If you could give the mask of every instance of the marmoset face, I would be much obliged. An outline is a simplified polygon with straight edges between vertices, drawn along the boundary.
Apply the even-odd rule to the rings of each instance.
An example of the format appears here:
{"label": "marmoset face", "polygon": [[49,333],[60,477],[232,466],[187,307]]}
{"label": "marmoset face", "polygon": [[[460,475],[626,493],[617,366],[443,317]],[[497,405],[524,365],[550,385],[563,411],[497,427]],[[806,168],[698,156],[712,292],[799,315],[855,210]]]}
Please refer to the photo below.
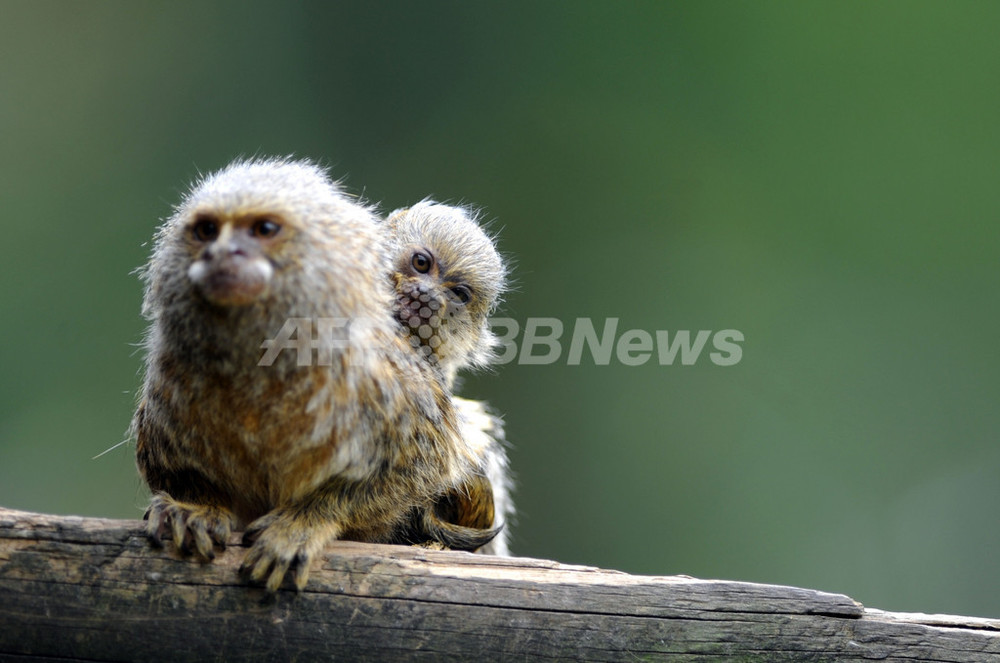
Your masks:
{"label": "marmoset face", "polygon": [[274,273],[274,264],[270,257],[284,242],[288,234],[284,220],[276,214],[246,214],[238,216],[203,212],[195,215],[186,226],[185,233],[194,258],[187,272],[190,280],[207,300],[219,306],[241,306],[249,304],[266,294]]}

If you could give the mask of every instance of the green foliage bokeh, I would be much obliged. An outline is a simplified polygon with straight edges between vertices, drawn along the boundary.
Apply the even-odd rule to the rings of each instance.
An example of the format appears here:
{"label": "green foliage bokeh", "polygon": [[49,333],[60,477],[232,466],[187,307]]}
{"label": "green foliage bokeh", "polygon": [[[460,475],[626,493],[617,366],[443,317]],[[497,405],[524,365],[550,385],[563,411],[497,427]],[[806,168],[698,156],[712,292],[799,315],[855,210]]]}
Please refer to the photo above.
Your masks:
{"label": "green foliage bokeh", "polygon": [[[0,505],[28,510],[138,518],[145,498],[127,445],[91,459],[123,439],[139,382],[140,284],[131,272],[145,261],[153,230],[192,179],[241,155],[293,154],[322,160],[347,187],[389,210],[426,197],[482,204],[515,268],[516,286],[500,314],[519,320],[555,317],[565,324],[561,360],[546,365],[507,364],[465,380],[464,395],[488,400],[505,414],[518,484],[514,550],[522,554],[654,574],[676,573],[804,586],[842,592],[877,608],[1000,616],[1000,574],[995,573],[1000,509],[998,302],[1000,118],[1000,5],[984,2],[515,2],[495,3],[68,2],[0,2],[0,197],[4,202],[0,303]],[[718,367],[705,355],[692,365],[567,362],[565,351],[577,318],[619,319],[618,330],[741,330],[742,361]]]}

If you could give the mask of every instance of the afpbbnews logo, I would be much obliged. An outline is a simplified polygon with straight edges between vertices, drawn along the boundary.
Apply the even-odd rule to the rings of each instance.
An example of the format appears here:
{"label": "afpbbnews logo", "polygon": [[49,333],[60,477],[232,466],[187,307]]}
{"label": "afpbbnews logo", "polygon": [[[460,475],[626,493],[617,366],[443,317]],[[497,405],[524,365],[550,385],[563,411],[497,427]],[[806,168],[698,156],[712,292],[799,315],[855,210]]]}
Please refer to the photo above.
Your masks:
{"label": "afpbbnews logo", "polygon": [[642,366],[652,361],[661,365],[693,365],[706,354],[711,362],[719,366],[731,366],[741,362],[743,333],[735,329],[687,331],[676,331],[631,329],[618,333],[619,318],[606,318],[600,334],[591,318],[576,318],[564,357],[564,349],[567,342],[564,323],[556,318],[527,318],[522,332],[517,321],[511,318],[491,318],[490,325],[502,345],[498,350],[496,363],[501,364],[515,362],[524,365],[542,365],[553,364],[564,360],[567,365],[579,365],[585,361],[600,365],[609,365],[614,361],[627,366]]}
{"label": "afpbbnews logo", "polygon": [[[627,366],[639,366],[652,362],[662,365],[693,365],[707,354],[709,362],[721,366],[731,366],[741,362],[744,334],[736,329],[687,331],[675,331],[630,329],[619,333],[619,318],[606,318],[599,333],[592,318],[577,318],[567,340],[563,322],[558,318],[535,317],[526,319],[523,328],[513,318],[490,318],[490,325],[499,342],[494,364],[548,365],[563,361],[568,365],[579,365],[584,362],[607,366],[614,361]],[[321,365],[328,366],[340,360],[336,350],[354,348],[351,361],[362,361],[371,329],[377,329],[386,321],[361,318],[289,318],[273,338],[264,340],[261,346],[263,354],[257,365],[270,367],[285,350],[293,352],[297,366]],[[447,325],[458,323],[447,316],[416,328],[422,338],[429,338]]]}

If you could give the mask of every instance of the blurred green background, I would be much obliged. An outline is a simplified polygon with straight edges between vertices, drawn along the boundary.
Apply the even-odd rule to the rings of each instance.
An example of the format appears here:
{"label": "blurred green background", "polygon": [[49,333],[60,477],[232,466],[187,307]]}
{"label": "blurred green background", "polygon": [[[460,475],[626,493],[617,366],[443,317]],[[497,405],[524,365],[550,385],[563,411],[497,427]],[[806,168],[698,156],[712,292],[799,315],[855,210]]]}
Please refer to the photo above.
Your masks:
{"label": "blurred green background", "polygon": [[[505,365],[465,381],[464,395],[487,399],[506,415],[520,511],[513,547],[521,554],[651,574],[682,574],[804,586],[843,593],[882,609],[1000,616],[1000,505],[998,281],[1000,186],[1000,4],[985,2],[514,2],[494,3],[64,2],[7,0],[0,5],[0,192],[1,201],[0,506],[59,513],[138,518],[146,501],[127,445],[91,459],[123,439],[139,381],[140,283],[130,272],[144,262],[154,228],[192,179],[241,155],[293,154],[321,159],[352,190],[390,209],[428,197],[482,204],[515,264],[516,286],[501,314],[515,318],[556,317],[566,324],[562,360],[549,365]],[[564,356],[575,318],[620,318],[619,330],[739,330],[745,335],[742,362],[720,368],[705,354],[691,366],[568,364]]]}

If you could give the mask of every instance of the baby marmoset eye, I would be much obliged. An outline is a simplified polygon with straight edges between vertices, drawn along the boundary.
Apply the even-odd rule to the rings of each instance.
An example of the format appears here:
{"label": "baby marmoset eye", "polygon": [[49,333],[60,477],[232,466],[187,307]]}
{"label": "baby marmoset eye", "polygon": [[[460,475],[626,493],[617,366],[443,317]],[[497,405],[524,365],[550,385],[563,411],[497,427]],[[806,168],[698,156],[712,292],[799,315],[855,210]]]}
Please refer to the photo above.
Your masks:
{"label": "baby marmoset eye", "polygon": [[451,291],[461,304],[466,304],[472,299],[472,292],[469,286],[462,284],[458,284],[451,287]]}
{"label": "baby marmoset eye", "polygon": [[433,265],[433,258],[428,252],[418,251],[413,254],[411,261],[411,267],[419,273],[424,274],[428,273]]}

